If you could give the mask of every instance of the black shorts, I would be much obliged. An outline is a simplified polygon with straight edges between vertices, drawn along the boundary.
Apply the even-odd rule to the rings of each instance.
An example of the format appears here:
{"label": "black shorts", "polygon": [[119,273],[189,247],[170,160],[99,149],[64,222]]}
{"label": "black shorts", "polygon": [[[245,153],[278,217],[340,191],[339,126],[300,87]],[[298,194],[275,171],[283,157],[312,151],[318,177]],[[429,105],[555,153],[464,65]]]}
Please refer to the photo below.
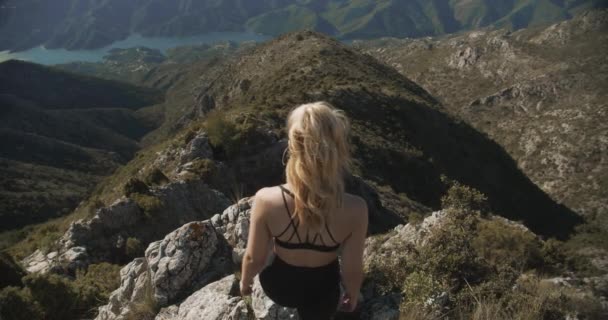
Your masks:
{"label": "black shorts", "polygon": [[282,260],[277,256],[275,256],[273,263],[262,271],[259,276],[260,283],[265,292],[268,297],[278,304],[285,307],[296,308],[301,320],[322,320],[331,319],[335,313],[339,302],[340,290],[340,271],[338,259],[327,265],[319,267],[302,267],[290,265]]}

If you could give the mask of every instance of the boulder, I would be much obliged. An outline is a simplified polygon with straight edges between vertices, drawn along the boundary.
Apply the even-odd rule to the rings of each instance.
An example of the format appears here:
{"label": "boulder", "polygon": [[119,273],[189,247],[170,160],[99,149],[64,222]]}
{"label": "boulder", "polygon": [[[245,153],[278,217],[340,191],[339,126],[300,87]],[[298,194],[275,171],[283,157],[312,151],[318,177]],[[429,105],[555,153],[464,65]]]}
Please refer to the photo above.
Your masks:
{"label": "boulder", "polygon": [[233,274],[218,281],[212,283],[197,291],[191,295],[178,306],[172,306],[164,309],[156,316],[155,320],[197,320],[201,319],[210,320],[249,320],[249,312],[246,304],[240,296],[232,294],[238,292],[237,281]]}
{"label": "boulder", "polygon": [[136,312],[142,304],[152,304],[154,309],[160,307],[165,307],[182,299],[199,289],[232,271],[230,259],[230,249],[222,237],[208,221],[189,223],[170,233],[162,240],[151,243],[147,250],[144,258],[137,258],[121,270],[121,286],[111,294],[108,305],[100,307],[96,320],[120,320],[135,316]]}
{"label": "boulder", "polygon": [[185,147],[179,150],[179,165],[198,159],[213,159],[213,152],[210,145],[208,135],[203,131],[199,131],[194,138],[192,138]]}
{"label": "boulder", "polygon": [[238,265],[240,265],[245,250],[248,237],[249,225],[249,220],[254,198],[252,197],[242,199],[236,204],[229,207],[221,214],[217,214],[211,217],[210,221],[220,234],[222,234],[224,238],[233,249],[233,262]]}

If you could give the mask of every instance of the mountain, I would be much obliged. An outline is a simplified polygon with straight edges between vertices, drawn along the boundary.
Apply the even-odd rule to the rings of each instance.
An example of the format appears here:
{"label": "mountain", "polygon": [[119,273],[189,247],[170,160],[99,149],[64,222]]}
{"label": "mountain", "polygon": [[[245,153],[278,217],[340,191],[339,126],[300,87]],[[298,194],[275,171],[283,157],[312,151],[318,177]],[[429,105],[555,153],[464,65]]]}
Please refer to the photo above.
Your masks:
{"label": "mountain", "polygon": [[608,6],[606,0],[584,0],[580,1],[562,0],[467,0],[436,1],[416,0],[364,0],[356,1],[334,0],[301,0],[297,1],[275,0],[214,0],[194,1],[144,0],[132,1],[110,0],[81,1],[77,0],[60,0],[52,2],[37,0],[5,0],[0,11],[0,50],[22,50],[40,45],[50,48],[64,48],[71,49],[98,48],[137,33],[147,36],[187,36],[211,32],[234,31],[250,31],[271,35],[276,35],[296,30],[311,29],[345,39],[372,38],[383,36],[406,37],[417,37],[450,33],[485,26],[507,26],[515,29],[558,21],[571,17],[583,10]]}
{"label": "mountain", "polygon": [[480,30],[453,36],[412,40],[385,39],[358,43],[356,46],[413,79],[441,101],[449,113],[466,121],[498,143],[516,160],[519,168],[537,185],[556,200],[590,219],[598,218],[598,225],[608,217],[607,199],[608,171],[607,163],[608,119],[607,109],[608,61],[604,53],[608,48],[608,9],[586,12],[568,21],[541,28],[530,28],[514,32],[507,30]]}
{"label": "mountain", "polygon": [[152,124],[136,114],[136,109],[152,104],[162,102],[162,93],[156,90],[64,72],[56,69],[19,61],[9,61],[0,64],[0,136],[3,142],[0,148],[1,180],[0,224],[2,230],[11,229],[68,213],[88,194],[102,177],[111,173],[121,164],[129,160],[139,148],[139,139],[153,128]]}
{"label": "mountain", "polygon": [[[146,135],[146,145],[132,159],[103,180],[72,214],[33,228],[24,240],[6,249],[32,274],[23,278],[23,287],[0,290],[0,305],[16,305],[0,312],[40,307],[38,320],[52,315],[59,318],[136,319],[240,318],[283,319],[291,312],[272,304],[257,290],[250,304],[235,295],[233,270],[237,268],[243,253],[253,195],[260,187],[275,185],[285,180],[281,156],[286,146],[285,119],[292,108],[301,103],[324,100],[345,111],[352,123],[353,169],[347,180],[347,191],[364,197],[369,207],[370,236],[366,244],[366,284],[361,313],[386,319],[398,319],[400,310],[432,308],[440,315],[447,311],[467,315],[485,310],[478,296],[491,298],[493,307],[509,306],[507,319],[533,311],[543,315],[566,315],[585,298],[585,303],[574,313],[587,318],[605,314],[597,297],[602,295],[606,277],[601,267],[604,260],[584,260],[566,255],[562,242],[547,237],[569,238],[583,220],[575,212],[555,202],[526,176],[503,147],[455,115],[447,106],[395,69],[328,36],[310,31],[287,34],[232,56],[175,66],[164,102],[137,111],[137,115],[158,116],[162,126]],[[62,309],[47,300],[48,294],[58,295],[57,287],[71,304]],[[589,272],[577,278],[540,278],[572,272]],[[119,274],[108,263],[124,266]]]}
{"label": "mountain", "polygon": [[[325,100],[344,110],[352,120],[352,135],[355,158],[353,172],[362,179],[352,182],[350,191],[366,195],[373,210],[372,232],[383,232],[414,214],[423,214],[432,208],[438,208],[448,186],[456,181],[476,188],[488,196],[490,208],[498,214],[525,222],[531,229],[548,236],[566,237],[581,220],[573,212],[555,203],[526,177],[501,147],[471,127],[447,114],[444,107],[420,87],[393,69],[330,38],[314,32],[301,32],[287,35],[223,60],[182,66],[182,75],[167,92],[166,102],[140,111],[163,114],[162,126],[146,136],[148,144],[129,162],[99,184],[90,198],[74,212],[77,217],[90,216],[98,211],[86,212],[93,204],[102,207],[104,216],[122,215],[127,225],[138,221],[138,205],[146,216],[155,216],[159,219],[145,219],[125,229],[113,224],[108,231],[98,231],[104,225],[76,226],[64,236],[73,240],[62,240],[63,245],[91,247],[90,258],[117,261],[122,259],[108,251],[119,238],[136,237],[146,244],[179,225],[184,219],[170,213],[176,210],[191,218],[202,212],[197,197],[202,183],[230,198],[236,199],[252,194],[262,186],[277,184],[283,180],[283,168],[280,162],[285,140],[284,121],[291,107],[304,102]],[[101,239],[93,235],[94,246],[79,232],[93,229],[108,236]],[[70,223],[62,222],[54,229],[60,238]],[[196,204],[192,210],[180,208],[175,199],[187,206]],[[138,193],[144,196],[129,196]]]}

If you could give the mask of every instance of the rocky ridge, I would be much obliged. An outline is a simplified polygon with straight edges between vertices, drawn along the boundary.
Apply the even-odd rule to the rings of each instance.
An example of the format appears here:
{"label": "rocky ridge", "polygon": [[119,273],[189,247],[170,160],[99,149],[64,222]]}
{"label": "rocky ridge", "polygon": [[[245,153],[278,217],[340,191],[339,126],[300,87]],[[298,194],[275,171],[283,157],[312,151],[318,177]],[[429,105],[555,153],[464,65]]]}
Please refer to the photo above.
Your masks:
{"label": "rocky ridge", "polygon": [[447,111],[463,119],[504,147],[530,179],[557,201],[579,213],[590,217],[608,215],[606,184],[608,180],[607,154],[608,136],[605,89],[608,85],[608,61],[603,53],[608,49],[608,10],[598,10],[584,13],[572,19],[543,28],[531,28],[513,32],[505,30],[481,30],[448,37],[402,40],[388,39],[356,44],[363,50],[408,76],[421,85],[444,103]]}
{"label": "rocky ridge", "polygon": [[[250,209],[253,199],[248,198],[205,221],[188,223],[167,235],[164,240],[152,243],[147,249],[145,258],[137,258],[121,270],[121,287],[112,293],[109,304],[101,307],[97,320],[143,318],[159,320],[224,319],[262,319],[266,320],[297,319],[296,313],[292,310],[278,306],[265,296],[256,278],[250,303],[243,300],[238,293],[238,279],[228,273],[239,268],[239,253],[246,245]],[[435,212],[418,224],[399,225],[387,234],[367,239],[364,257],[366,271],[380,261],[390,260],[392,256],[408,247],[424,247],[437,229],[448,222],[448,210]],[[399,319],[402,295],[394,292],[380,293],[373,288],[377,285],[373,280],[367,281],[362,290],[359,313],[362,319]],[[590,294],[591,287],[583,283],[597,281],[606,283],[605,277],[580,280],[569,278],[553,278],[542,281],[560,286],[578,287],[583,295]],[[526,226],[498,217],[493,217],[501,224],[530,233]],[[440,308],[448,303],[448,291],[428,303],[436,308]],[[135,307],[143,304],[153,306],[145,309]],[[235,259],[227,259],[231,250]],[[164,247],[171,250],[159,250]]]}

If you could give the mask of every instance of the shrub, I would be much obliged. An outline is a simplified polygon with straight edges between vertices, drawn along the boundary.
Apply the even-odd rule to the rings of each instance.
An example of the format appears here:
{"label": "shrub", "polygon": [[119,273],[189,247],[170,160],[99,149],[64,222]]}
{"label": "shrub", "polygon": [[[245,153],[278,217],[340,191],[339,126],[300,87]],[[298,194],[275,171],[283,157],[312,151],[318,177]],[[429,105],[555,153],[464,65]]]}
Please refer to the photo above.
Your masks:
{"label": "shrub", "polygon": [[464,285],[464,281],[475,283],[479,282],[485,275],[486,267],[479,258],[476,253],[471,244],[477,228],[480,219],[478,214],[456,209],[448,209],[444,223],[434,229],[428,239],[426,244],[419,249],[420,256],[417,259],[417,268],[435,276],[440,281],[448,287],[460,288]]}
{"label": "shrub", "polygon": [[68,319],[77,319],[88,314],[96,303],[94,292],[91,290],[78,291],[69,280],[57,275],[50,274],[48,275],[29,275],[23,278],[24,283],[31,294],[33,299],[39,304],[45,315],[45,319],[53,320]]}
{"label": "shrub", "polygon": [[214,154],[223,155],[226,159],[231,159],[240,154],[245,146],[254,149],[256,145],[266,140],[264,135],[260,133],[259,129],[263,124],[249,114],[240,114],[237,120],[229,120],[224,113],[218,110],[214,110],[208,114],[205,124],[205,128],[211,144],[214,149]]}
{"label": "shrub", "polygon": [[469,211],[477,211],[483,214],[489,213],[489,207],[486,196],[477,190],[468,186],[455,182],[452,183],[447,192],[441,199],[442,208],[451,208]]}
{"label": "shrub", "polygon": [[477,254],[492,266],[498,269],[508,267],[518,270],[526,270],[541,266],[542,262],[542,243],[534,234],[527,230],[516,225],[510,225],[504,221],[495,219],[493,220],[484,220],[479,223],[476,235],[472,242]]}
{"label": "shrub", "polygon": [[559,287],[551,283],[544,282],[532,275],[533,276],[525,276],[518,280],[515,289],[509,292],[499,301],[505,311],[506,317],[503,319],[563,319],[567,318],[590,319],[601,319],[601,305],[599,301],[591,296],[577,291],[576,289],[564,287]]}
{"label": "shrub", "polygon": [[28,291],[20,288],[8,286],[0,290],[0,319],[23,320],[40,320],[44,319],[44,315],[39,305],[34,302]]}
{"label": "shrub", "polygon": [[405,298],[403,303],[402,308],[407,309],[412,306],[423,308],[429,299],[432,299],[437,297],[445,290],[433,274],[430,274],[424,271],[414,271],[408,275],[402,285],[402,292]]}
{"label": "shrub", "polygon": [[144,180],[147,185],[162,185],[167,183],[170,182],[169,178],[158,168],[154,168],[147,174]]}
{"label": "shrub", "polygon": [[120,272],[121,266],[104,262],[97,264],[92,264],[88,266],[87,270],[78,270],[76,274],[76,279],[74,282],[75,287],[80,291],[85,291],[92,288],[97,301],[106,301],[111,293],[120,286]]}
{"label": "shrub", "polygon": [[237,128],[235,124],[227,119],[225,113],[218,110],[214,110],[208,113],[205,124],[205,128],[212,146],[216,148],[221,148],[227,155],[233,153],[237,147],[234,144],[235,137],[237,133]]}
{"label": "shrub", "polygon": [[126,242],[125,249],[125,253],[128,258],[131,259],[142,256],[145,248],[139,239],[133,237],[129,237]]}
{"label": "shrub", "polygon": [[408,223],[409,223],[415,226],[420,225],[424,220],[424,216],[421,214],[416,212],[412,212],[414,213],[409,214],[408,219]]}
{"label": "shrub", "polygon": [[145,216],[149,218],[153,217],[163,206],[163,204],[160,199],[155,196],[147,194],[136,193],[132,193],[130,196],[131,200],[132,198],[142,210]]}
{"label": "shrub", "polygon": [[129,197],[130,195],[135,193],[144,194],[148,194],[149,192],[149,188],[147,184],[140,180],[132,177],[125,184],[123,188],[123,192],[125,196]]}

